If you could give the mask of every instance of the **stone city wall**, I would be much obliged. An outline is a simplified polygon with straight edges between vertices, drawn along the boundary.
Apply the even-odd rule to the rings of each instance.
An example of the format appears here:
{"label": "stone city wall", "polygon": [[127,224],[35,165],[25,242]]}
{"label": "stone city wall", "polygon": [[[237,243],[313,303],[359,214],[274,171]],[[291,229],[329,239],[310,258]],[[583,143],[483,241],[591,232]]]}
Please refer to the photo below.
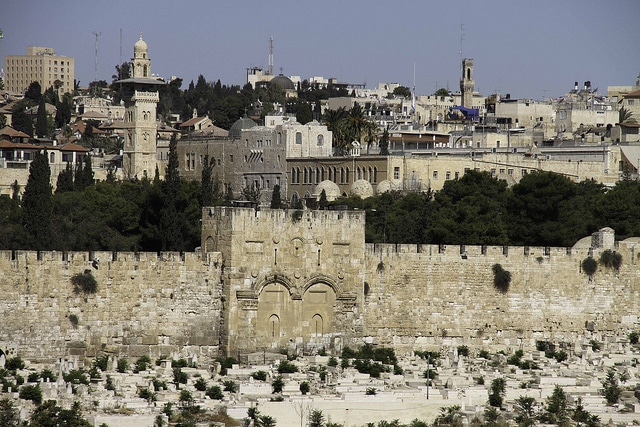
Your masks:
{"label": "stone city wall", "polygon": [[[0,348],[10,356],[16,354],[28,360],[54,361],[60,358],[82,359],[103,352],[121,357],[197,356],[201,362],[222,354],[237,356],[257,351],[338,352],[346,345],[353,347],[365,342],[394,347],[399,353],[460,345],[497,350],[508,348],[534,348],[536,339],[564,343],[568,349],[581,350],[593,339],[609,346],[622,345],[628,332],[640,328],[637,317],[640,310],[640,238],[615,243],[613,230],[605,229],[569,248],[364,244],[364,211],[305,211],[238,208],[204,208],[202,253],[117,253],[0,251]],[[604,249],[613,249],[623,256],[619,272],[600,266],[592,279],[581,270],[581,262],[591,254],[597,260]],[[89,270],[99,284],[96,294],[74,293],[71,277]],[[492,266],[499,263],[512,277],[507,293],[494,290]]]}
{"label": "stone city wall", "polygon": [[[196,253],[145,253],[0,251],[0,312],[4,315],[0,325],[0,348],[10,357],[13,353],[30,360],[54,361],[61,357],[82,359],[104,351],[118,356],[136,358],[146,354],[155,359],[162,355],[216,357],[218,350],[220,329],[221,289],[215,253],[203,255]],[[74,293],[71,277],[88,269],[97,281],[96,294]]]}
{"label": "stone city wall", "polygon": [[[441,345],[504,348],[535,348],[536,339],[567,343],[575,350],[595,339],[600,342],[615,341],[616,337],[624,337],[638,326],[638,313],[640,309],[640,273],[637,268],[640,245],[635,238],[618,243],[614,249],[622,255],[622,265],[618,272],[599,266],[592,280],[581,269],[581,262],[592,253],[597,260],[602,250],[568,248],[412,245],[366,245],[366,275],[364,313],[365,334],[371,341],[403,350],[437,348]],[[511,282],[507,293],[500,293],[494,288],[492,267],[495,263],[511,273]]]}

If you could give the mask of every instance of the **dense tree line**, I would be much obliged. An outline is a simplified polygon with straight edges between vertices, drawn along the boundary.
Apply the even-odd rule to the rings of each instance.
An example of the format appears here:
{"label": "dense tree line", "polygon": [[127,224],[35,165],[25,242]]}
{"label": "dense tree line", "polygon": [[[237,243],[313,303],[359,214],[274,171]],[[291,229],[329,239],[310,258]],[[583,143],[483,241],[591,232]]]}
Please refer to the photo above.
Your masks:
{"label": "dense tree line", "polygon": [[577,183],[564,176],[549,172],[538,172],[527,175],[509,189],[505,181],[496,179],[486,172],[469,171],[461,179],[447,181],[442,190],[436,193],[388,193],[365,199],[354,198],[337,200],[332,204],[342,204],[367,211],[366,238],[367,242],[491,245],[572,246],[580,239],[604,227],[612,227],[619,239],[640,235],[640,213],[636,207],[640,202],[640,181],[622,180],[610,189],[590,179]]}

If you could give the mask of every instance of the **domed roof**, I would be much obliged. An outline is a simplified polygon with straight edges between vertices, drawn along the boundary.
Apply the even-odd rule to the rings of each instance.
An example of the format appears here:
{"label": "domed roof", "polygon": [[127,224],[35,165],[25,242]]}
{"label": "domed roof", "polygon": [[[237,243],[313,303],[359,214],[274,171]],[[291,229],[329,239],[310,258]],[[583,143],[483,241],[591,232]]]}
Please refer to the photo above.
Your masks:
{"label": "domed roof", "polygon": [[399,190],[400,186],[399,187],[399,182],[395,182],[391,180],[384,180],[379,183],[378,184],[376,188],[376,194],[381,194],[389,192],[391,192]]}
{"label": "domed roof", "polygon": [[134,45],[134,52],[144,52],[148,51],[148,47],[146,43],[147,42],[144,42],[142,38],[142,34],[141,33],[140,38]]}
{"label": "domed roof", "polygon": [[229,137],[236,138],[240,138],[242,130],[252,128],[258,125],[253,120],[245,116],[237,120],[231,127],[229,131]]}
{"label": "domed roof", "polygon": [[373,196],[373,187],[367,180],[361,179],[354,182],[351,186],[350,193],[351,191],[351,196],[358,196],[364,199]]}
{"label": "domed roof", "polygon": [[272,79],[271,82],[272,84],[276,84],[282,88],[284,90],[295,90],[296,88],[294,84],[291,79],[281,74]]}
{"label": "domed roof", "polygon": [[341,196],[340,189],[337,184],[329,180],[325,180],[316,185],[315,189],[313,194],[319,198],[323,190],[324,190],[328,201],[332,201]]}

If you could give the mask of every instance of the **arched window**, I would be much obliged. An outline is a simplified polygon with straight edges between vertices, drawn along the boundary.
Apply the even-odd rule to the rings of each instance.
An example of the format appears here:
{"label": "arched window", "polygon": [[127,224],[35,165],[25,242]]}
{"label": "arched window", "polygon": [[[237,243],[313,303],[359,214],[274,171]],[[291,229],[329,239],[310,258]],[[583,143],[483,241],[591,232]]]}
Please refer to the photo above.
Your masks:
{"label": "arched window", "polygon": [[320,169],[318,168],[316,168],[315,175],[315,182],[317,185],[320,181],[321,176],[320,173]]}
{"label": "arched window", "polygon": [[278,145],[281,144],[282,140],[282,135],[283,134],[279,133],[277,135],[277,143]]}
{"label": "arched window", "polygon": [[370,182],[372,182],[372,169],[370,166],[368,169],[368,173],[367,180]]}
{"label": "arched window", "polygon": [[305,167],[303,171],[303,183],[306,184],[308,183],[308,169]]}
{"label": "arched window", "polygon": [[296,144],[302,144],[302,133],[300,132],[296,132],[295,141]]}
{"label": "arched window", "polygon": [[322,146],[324,143],[324,136],[321,134],[317,136],[317,144],[318,146]]}
{"label": "arched window", "polygon": [[345,173],[344,168],[341,168],[340,171],[340,183],[344,183],[345,182],[345,178],[344,177]]}
{"label": "arched window", "polygon": [[311,328],[311,332],[312,336],[321,337],[323,334],[323,319],[321,315],[319,314],[315,314],[312,319],[310,326]]}
{"label": "arched window", "polygon": [[374,166],[373,171],[373,183],[377,183],[377,167]]}
{"label": "arched window", "polygon": [[279,317],[275,314],[272,314],[269,318],[269,330],[271,337],[272,338],[276,338],[280,336],[280,321]]}
{"label": "arched window", "polygon": [[55,153],[51,152],[50,154],[50,158],[49,163],[55,163]]}
{"label": "arched window", "polygon": [[349,179],[350,171],[348,167],[346,169],[346,176],[345,183],[349,184]]}

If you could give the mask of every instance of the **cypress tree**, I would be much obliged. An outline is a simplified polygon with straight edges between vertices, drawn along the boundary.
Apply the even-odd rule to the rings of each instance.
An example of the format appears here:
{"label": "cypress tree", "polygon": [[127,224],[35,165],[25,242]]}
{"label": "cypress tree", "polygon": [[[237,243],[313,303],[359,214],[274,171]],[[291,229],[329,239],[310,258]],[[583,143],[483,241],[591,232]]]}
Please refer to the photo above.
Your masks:
{"label": "cypress tree", "polygon": [[161,245],[163,251],[172,250],[179,250],[183,244],[182,233],[183,223],[180,218],[177,208],[177,201],[180,188],[179,163],[177,152],[177,140],[174,134],[171,139],[169,149],[168,164],[165,176],[163,197],[164,203],[160,213],[160,223]]}
{"label": "cypress tree", "polygon": [[280,187],[279,185],[275,185],[273,191],[270,206],[271,209],[280,209],[282,204],[280,192]]}
{"label": "cypress tree", "polygon": [[41,97],[38,108],[36,120],[36,124],[35,129],[36,137],[48,137],[48,126],[47,119],[46,106],[44,97]]}
{"label": "cypress tree", "polygon": [[65,170],[61,171],[58,176],[57,180],[55,193],[57,194],[65,192],[74,191],[73,172],[71,168],[71,163],[67,162]]}
{"label": "cypress tree", "polygon": [[50,181],[50,175],[51,175],[47,152],[36,152],[29,170],[29,176],[23,197],[23,203],[24,225],[30,237],[30,249],[41,250],[51,249],[52,245],[51,220],[52,210],[52,187]]}
{"label": "cypress tree", "polygon": [[325,189],[323,189],[320,195],[319,204],[318,203],[319,209],[323,210],[327,208],[328,204],[328,202]]}
{"label": "cypress tree", "polygon": [[213,172],[214,161],[209,161],[209,156],[205,154],[203,167],[201,175],[201,198],[200,196],[201,207],[210,206],[214,204]]}
{"label": "cypress tree", "polygon": [[91,157],[88,153],[85,158],[84,167],[82,171],[83,181],[85,188],[94,184],[94,173],[92,169],[92,164]]}

